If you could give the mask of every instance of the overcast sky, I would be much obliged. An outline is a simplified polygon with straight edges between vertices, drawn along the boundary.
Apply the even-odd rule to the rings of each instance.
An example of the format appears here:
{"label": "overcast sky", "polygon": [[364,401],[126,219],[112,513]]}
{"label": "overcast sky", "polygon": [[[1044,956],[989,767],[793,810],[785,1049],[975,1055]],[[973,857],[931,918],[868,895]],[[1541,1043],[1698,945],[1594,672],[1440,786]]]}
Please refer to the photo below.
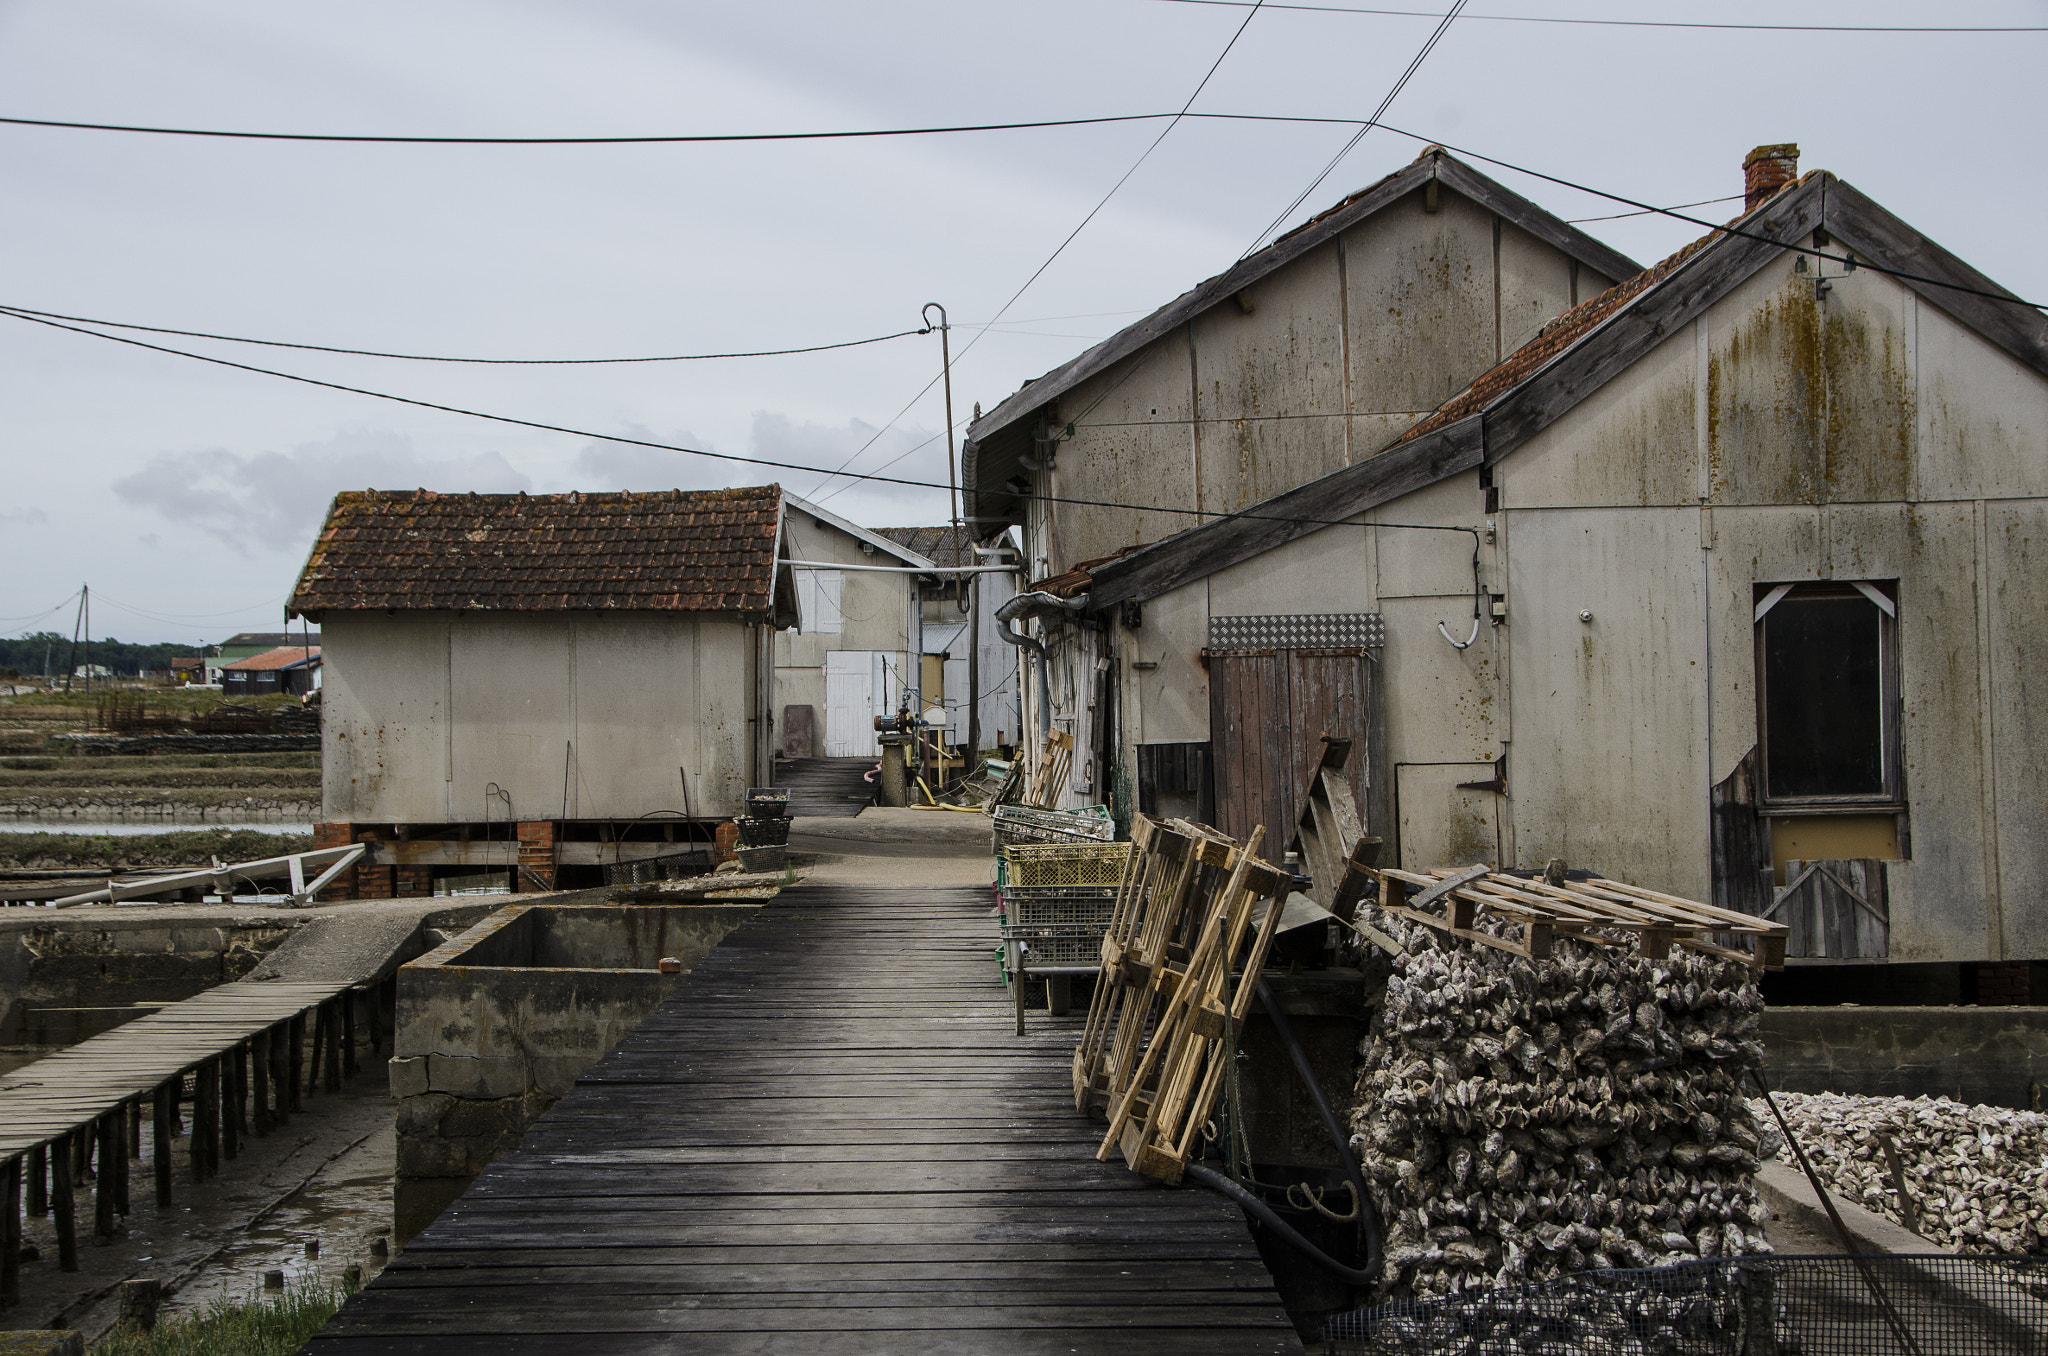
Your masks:
{"label": "overcast sky", "polygon": [[[559,358],[799,347],[914,329],[923,302],[942,301],[954,320],[956,422],[1230,264],[1348,140],[1347,128],[1184,121],[992,331],[989,321],[1159,133],[1155,123],[868,141],[620,147],[437,147],[238,142],[0,126],[0,303],[91,317],[314,344],[452,355]],[[826,130],[1168,111],[1180,108],[1245,17],[1243,8],[1153,0],[1015,4],[307,3],[0,0],[0,116],[270,131],[511,136]],[[308,387],[0,318],[0,631],[71,627],[67,595],[92,584],[95,633],[133,640],[213,640],[239,629],[273,629],[330,496],[343,487],[507,491],[693,488],[774,481],[874,527],[945,520],[946,494],[725,463],[519,428]],[[2022,296],[2048,296],[2037,88],[2048,36],[1735,32],[1508,22],[1491,14],[1829,24],[2048,24],[2044,3],[1603,5],[1584,0],[1475,0],[1390,110],[1393,126],[1593,186],[1669,206],[1738,193],[1744,151],[1787,139]],[[897,416],[940,367],[936,335],[821,355],[615,367],[460,367],[164,339],[158,341],[304,376],[574,428],[831,468],[872,441],[853,467],[944,483],[944,417],[937,386]],[[1198,111],[1366,117],[1429,35],[1433,18],[1267,9],[1257,13],[1194,107]],[[1414,158],[1420,143],[1377,129],[1320,186],[1296,220]],[[1699,234],[1670,218],[1630,217],[1585,228],[1646,264]],[[1606,200],[1481,166],[1568,219],[1626,210]]]}

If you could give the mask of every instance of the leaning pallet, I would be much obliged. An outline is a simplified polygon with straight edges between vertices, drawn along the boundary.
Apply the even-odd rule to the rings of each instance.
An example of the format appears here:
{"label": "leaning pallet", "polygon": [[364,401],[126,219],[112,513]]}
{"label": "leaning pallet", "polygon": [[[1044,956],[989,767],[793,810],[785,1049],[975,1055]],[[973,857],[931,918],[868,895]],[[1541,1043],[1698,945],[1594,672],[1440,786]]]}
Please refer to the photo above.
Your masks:
{"label": "leaning pallet", "polygon": [[[1482,865],[1461,869],[1441,868],[1424,874],[1385,867],[1378,871],[1378,909],[1425,924],[1443,933],[1535,960],[1547,957],[1559,936],[1614,949],[1632,934],[1644,959],[1666,959],[1674,945],[1763,969],[1784,968],[1788,925],[1600,877],[1559,882],[1495,872]],[[1503,930],[1476,928],[1482,911],[1506,926]],[[1408,887],[1420,887],[1411,898]]]}
{"label": "leaning pallet", "polygon": [[1227,1038],[1247,1014],[1292,877],[1256,857],[1266,832],[1260,827],[1243,846],[1199,825],[1140,817],[1133,832],[1138,852],[1125,878],[1102,946],[1096,991],[1073,1070],[1077,1107],[1106,1114],[1108,1125],[1096,1157],[1120,1151],[1132,1170],[1169,1182],[1178,1182],[1220,1090],[1232,1044]]}

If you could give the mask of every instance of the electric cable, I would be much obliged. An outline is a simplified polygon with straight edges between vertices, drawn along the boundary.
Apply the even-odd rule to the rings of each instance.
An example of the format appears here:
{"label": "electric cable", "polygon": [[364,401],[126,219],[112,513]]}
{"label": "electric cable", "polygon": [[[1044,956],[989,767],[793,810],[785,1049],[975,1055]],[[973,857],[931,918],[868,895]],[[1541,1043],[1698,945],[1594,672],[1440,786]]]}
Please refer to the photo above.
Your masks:
{"label": "electric cable", "polygon": [[1455,0],[1421,48],[1383,98],[1371,117],[1353,135],[1306,188],[1264,228],[1239,257],[1239,263],[1258,250],[1267,237],[1281,226],[1309,197],[1378,123],[1463,10],[1467,0]]}
{"label": "electric cable", "polygon": [[1174,115],[1154,113],[918,127],[767,133],[618,135],[614,136],[483,136],[296,133],[173,127],[11,117],[0,117],[0,125],[182,137],[289,142],[494,146],[705,144],[888,138],[1084,126],[1155,120]]}
{"label": "electric cable", "polygon": [[1452,153],[1640,209],[1643,213],[1666,216],[1714,232],[1759,241],[1821,261],[1828,261],[1901,279],[2017,305],[2038,311],[2048,308],[2004,291],[1993,291],[1894,268],[1842,254],[1831,254],[1821,248],[1801,245],[1726,223],[1717,223],[1686,215],[1680,210],[1661,207],[1535,170],[1382,123],[1384,129],[1409,139],[1440,147]]}
{"label": "electric cable", "polygon": [[[2048,26],[1936,26],[1773,24],[1694,21],[1667,21],[1527,15],[1479,14],[1464,16],[1474,20],[1540,24],[1694,30],[1911,34],[1991,34],[2048,32]],[[1279,10],[1395,17],[1437,18],[1433,11],[1407,10],[1267,1],[1266,8]],[[1252,0],[1168,0],[1172,3],[1221,7],[1244,7]]]}
{"label": "electric cable", "polygon": [[1568,220],[1567,224],[1576,225],[1602,221],[1617,220],[1636,216],[1653,214],[1657,211],[1672,211],[1744,200],[1745,194],[1736,194],[1711,199],[1679,204],[1663,209],[1645,209],[1608,215]]}
{"label": "electric cable", "polygon": [[[269,376],[305,385],[529,429],[751,465],[814,473],[822,468],[768,458],[752,457],[593,431],[476,410],[335,383],[185,351],[0,309],[0,315],[47,327],[254,374]],[[1026,500],[1081,506],[1127,508],[1214,520],[1229,518],[1278,521],[1322,526],[1346,524],[1351,519],[1322,519],[1288,515],[1263,515],[1244,511],[1225,513],[1204,509],[1146,505],[1068,497],[1024,494],[1015,497]],[[938,491],[947,490],[946,483],[852,471],[853,479]],[[1430,524],[1374,523],[1365,526],[1472,533],[1476,528]]]}
{"label": "electric cable", "polygon": [[75,591],[64,599],[41,612],[11,617],[0,617],[0,622],[31,622],[40,620],[66,608],[71,606],[78,598],[78,592]]}
{"label": "electric cable", "polygon": [[[1254,0],[1252,7],[1182,107],[1133,163],[1053,251],[955,356],[952,363],[923,387],[889,423],[842,464],[835,476],[841,473],[881,437],[973,348],[1060,256],[1187,115],[1189,110],[1249,26],[1263,0]],[[813,496],[834,478],[829,476],[813,491]]]}
{"label": "electric cable", "polygon": [[660,363],[793,355],[848,349],[928,333],[929,329],[914,329],[854,340],[802,347],[751,351],[596,358],[488,358],[414,354],[261,339],[201,331],[179,329],[56,313],[2,303],[0,309],[29,316],[143,332],[261,346],[411,361],[487,365],[607,365]]}

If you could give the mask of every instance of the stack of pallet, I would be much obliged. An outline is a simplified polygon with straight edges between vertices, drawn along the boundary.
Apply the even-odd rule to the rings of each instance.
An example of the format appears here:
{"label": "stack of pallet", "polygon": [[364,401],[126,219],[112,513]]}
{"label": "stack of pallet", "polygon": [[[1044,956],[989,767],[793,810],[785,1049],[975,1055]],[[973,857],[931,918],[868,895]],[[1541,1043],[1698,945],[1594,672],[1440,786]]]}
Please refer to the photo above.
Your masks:
{"label": "stack of pallet", "polygon": [[1292,875],[1258,859],[1264,828],[1242,845],[1203,825],[1140,816],[1133,828],[1135,850],[1100,949],[1101,962],[1089,1018],[1074,1059],[1073,1080],[1077,1108],[1109,1121],[1097,1158],[1119,1151],[1133,1171],[1177,1183],[1221,1091],[1237,1028],[1247,1014]]}

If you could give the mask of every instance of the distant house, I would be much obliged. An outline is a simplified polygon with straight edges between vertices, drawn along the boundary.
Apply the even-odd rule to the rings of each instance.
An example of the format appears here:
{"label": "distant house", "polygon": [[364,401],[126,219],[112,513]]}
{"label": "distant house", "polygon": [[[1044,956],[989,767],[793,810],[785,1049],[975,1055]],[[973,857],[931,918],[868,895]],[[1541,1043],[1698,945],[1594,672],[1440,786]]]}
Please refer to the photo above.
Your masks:
{"label": "distant house", "polygon": [[269,650],[292,646],[318,646],[321,637],[317,629],[297,632],[250,632],[238,633],[212,647],[213,653],[206,657],[204,677],[193,681],[223,683],[222,670],[231,663],[252,658]]}
{"label": "distant house", "polygon": [[[978,737],[983,750],[1016,745],[1020,739],[1021,709],[1018,688],[1019,657],[1017,649],[999,638],[994,612],[1016,594],[1016,576],[1007,572],[969,576],[933,574],[920,580],[922,678],[927,707],[941,700],[949,714],[947,743],[964,748],[969,740],[969,693],[979,693]],[[946,568],[996,564],[1015,557],[1005,550],[978,557],[972,534],[949,526],[875,529],[878,534]],[[970,637],[979,618],[978,643]]]}
{"label": "distant house", "polygon": [[785,757],[873,757],[879,753],[873,719],[894,714],[906,695],[919,696],[920,617],[918,569],[932,567],[932,560],[799,497],[784,494],[784,542],[798,601],[799,626],[778,634],[774,642],[775,714],[778,720],[778,752]]}
{"label": "distant house", "polygon": [[223,696],[244,697],[283,692],[305,695],[321,687],[321,651],[319,646],[294,646],[276,647],[220,666]]}
{"label": "distant house", "polygon": [[203,684],[209,681],[208,675],[209,661],[204,656],[172,657],[167,667],[173,681],[185,684]]}
{"label": "distant house", "polygon": [[518,889],[602,883],[601,867],[635,857],[683,852],[740,809],[747,786],[768,784],[772,752],[775,634],[798,622],[797,583],[780,556],[785,529],[782,492],[774,485],[713,491],[534,495],[353,491],[336,497],[287,608],[321,623],[323,637],[323,842],[373,841],[379,845],[345,890],[364,896],[431,893],[435,876],[510,871]]}

